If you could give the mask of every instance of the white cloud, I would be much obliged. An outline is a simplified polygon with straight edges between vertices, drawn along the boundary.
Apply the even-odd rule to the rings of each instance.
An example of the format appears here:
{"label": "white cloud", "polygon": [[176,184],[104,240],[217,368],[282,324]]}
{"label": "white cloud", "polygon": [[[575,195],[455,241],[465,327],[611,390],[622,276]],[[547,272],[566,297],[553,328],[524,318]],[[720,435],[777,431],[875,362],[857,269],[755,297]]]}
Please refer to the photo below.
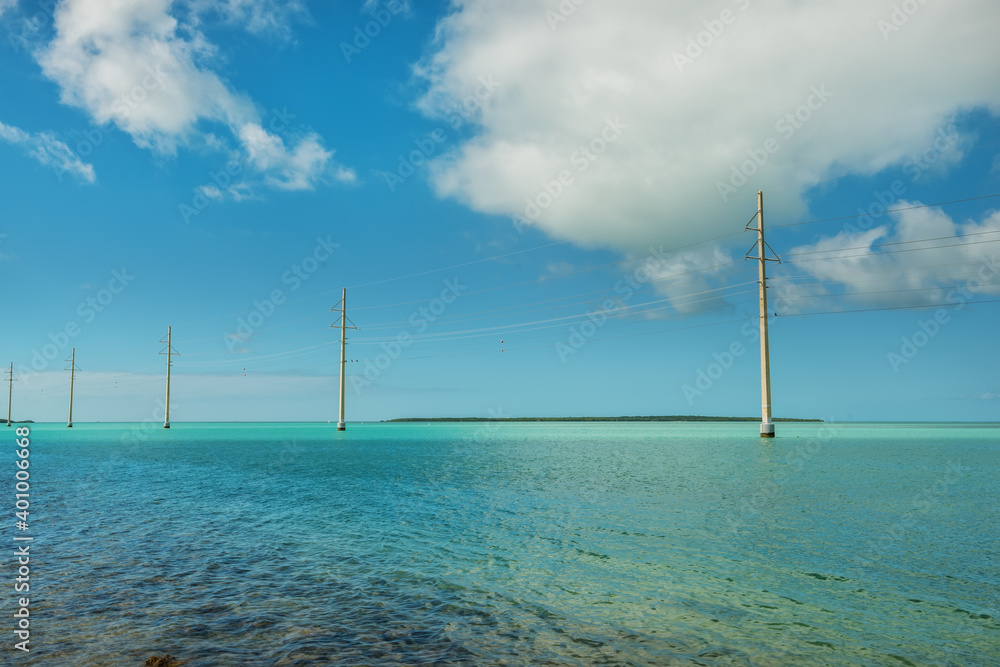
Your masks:
{"label": "white cloud", "polygon": [[200,193],[210,200],[219,200],[224,198],[224,192],[214,185],[203,185],[196,188],[196,192]]}
{"label": "white cloud", "polygon": [[[122,0],[113,4],[100,0],[63,0],[55,15],[56,34],[52,42],[36,53],[45,74],[60,86],[64,103],[83,109],[101,126],[110,123],[127,132],[138,146],[166,155],[174,154],[180,146],[197,145],[233,151],[251,168],[246,182],[233,186],[236,193],[261,183],[283,189],[308,189],[324,181],[333,168],[333,152],[322,147],[320,136],[309,132],[292,145],[263,127],[261,116],[251,98],[231,88],[209,65],[219,50],[194,25],[200,20],[195,7],[192,21],[183,23],[171,13],[172,0]],[[255,31],[268,22],[276,26],[296,12],[300,3],[265,0],[232,0],[216,9],[226,15],[248,21],[248,28]],[[287,129],[287,120],[278,118],[280,129]],[[229,139],[217,132],[220,126],[228,131]]]}
{"label": "white cloud", "polygon": [[719,247],[701,250],[684,252],[660,258],[651,257],[640,264],[649,273],[648,278],[655,291],[669,299],[673,312],[656,311],[660,317],[677,313],[690,314],[729,306],[729,301],[745,299],[744,292],[755,291],[757,287],[749,287],[743,283],[755,277],[737,279],[736,275],[751,270],[752,266]]}
{"label": "white cloud", "polygon": [[336,169],[333,177],[338,181],[347,184],[353,184],[357,182],[356,171],[345,167],[341,166]]}
{"label": "white cloud", "polygon": [[[932,146],[936,131],[964,109],[981,108],[1000,113],[1000,46],[992,28],[1000,22],[1000,4],[990,0],[919,4],[919,11],[886,40],[878,22],[892,17],[894,0],[846,0],[835,3],[776,0],[768,2],[559,2],[463,0],[440,22],[432,51],[414,70],[429,86],[418,106],[428,115],[446,115],[477,89],[482,77],[492,75],[501,85],[475,115],[475,135],[432,163],[431,180],[436,192],[484,213],[525,216],[526,197],[546,202],[545,190],[565,169],[573,180],[537,217],[536,224],[555,237],[632,252],[650,243],[693,241],[733,230],[753,214],[755,190],[766,190],[770,215],[800,215],[806,211],[805,193],[820,181],[849,174],[874,174]],[[767,160],[724,204],[717,186],[761,150]],[[614,143],[597,141],[608,120],[618,118],[628,127]],[[592,143],[605,151],[595,160],[581,159],[580,148]],[[692,62],[678,61],[691,42],[706,44],[691,48]],[[558,7],[576,7],[563,18]]]}
{"label": "white cloud", "polygon": [[563,261],[550,261],[546,263],[545,272],[540,275],[538,279],[541,282],[556,276],[572,273],[576,268],[572,263]]}
{"label": "white cloud", "polygon": [[309,16],[304,0],[188,0],[193,15],[198,18],[208,14],[215,14],[228,22],[244,26],[249,32],[259,35],[272,35],[288,39],[291,35],[291,23],[297,20],[307,20]]}
{"label": "white cloud", "polygon": [[53,169],[60,178],[65,173],[71,174],[87,183],[92,184],[96,181],[96,175],[93,166],[84,162],[63,142],[49,132],[29,133],[15,127],[0,123],[0,140],[19,146],[29,155],[40,163]]}
{"label": "white cloud", "polygon": [[[847,298],[849,302],[885,305],[913,305],[946,303],[1000,294],[1000,264],[997,259],[1000,248],[1000,211],[992,212],[980,222],[956,222],[937,208],[920,208],[891,213],[892,222],[869,230],[849,229],[811,244],[793,248],[784,259],[791,264],[774,275],[787,276],[793,267],[795,275],[808,275],[808,281],[776,279],[770,286],[787,299],[781,302],[794,310],[809,310],[818,305],[829,305],[830,299],[814,299],[809,295],[858,294]],[[900,201],[898,207],[918,206],[919,202]]]}
{"label": "white cloud", "polygon": [[0,0],[0,17],[2,17],[5,12],[13,7],[17,4],[18,0]]}
{"label": "white cloud", "polygon": [[[267,174],[266,182],[273,187],[284,190],[303,190],[312,188],[314,184],[322,178],[334,154],[323,148],[320,137],[316,133],[311,133],[302,138],[294,149],[289,149],[281,138],[264,130],[260,125],[249,123],[241,128],[239,133],[241,141],[247,149],[249,161],[261,173]],[[353,181],[353,172],[342,167],[335,172],[334,177],[341,181]]]}

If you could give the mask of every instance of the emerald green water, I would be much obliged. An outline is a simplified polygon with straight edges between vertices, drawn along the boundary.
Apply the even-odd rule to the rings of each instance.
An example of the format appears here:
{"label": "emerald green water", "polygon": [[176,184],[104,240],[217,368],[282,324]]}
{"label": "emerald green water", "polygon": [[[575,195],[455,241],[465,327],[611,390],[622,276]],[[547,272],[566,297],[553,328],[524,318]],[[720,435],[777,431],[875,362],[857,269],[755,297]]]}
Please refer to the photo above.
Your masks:
{"label": "emerald green water", "polygon": [[[778,424],[778,439],[760,440],[756,424],[552,424],[353,424],[342,434],[329,424],[176,424],[168,431],[136,425],[34,425],[31,433],[32,654],[7,657],[22,665],[141,665],[149,656],[169,653],[191,665],[435,664],[492,665],[1000,665],[1000,503],[1000,427],[975,425],[848,425]],[[7,476],[13,488],[13,437],[11,432]],[[16,530],[5,524],[7,544]]]}

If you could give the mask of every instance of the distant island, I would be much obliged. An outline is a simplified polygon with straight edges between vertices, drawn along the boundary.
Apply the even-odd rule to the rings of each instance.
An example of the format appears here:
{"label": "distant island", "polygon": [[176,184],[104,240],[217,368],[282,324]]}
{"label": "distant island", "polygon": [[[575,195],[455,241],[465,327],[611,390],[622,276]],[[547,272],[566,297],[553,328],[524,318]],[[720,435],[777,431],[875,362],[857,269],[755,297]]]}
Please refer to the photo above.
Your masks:
{"label": "distant island", "polygon": [[[672,415],[670,416],[630,416],[608,417],[523,417],[501,418],[477,417],[401,418],[382,421],[386,422],[761,422],[760,417],[724,417],[708,416]],[[817,419],[774,418],[773,422],[822,422],[825,420]]]}

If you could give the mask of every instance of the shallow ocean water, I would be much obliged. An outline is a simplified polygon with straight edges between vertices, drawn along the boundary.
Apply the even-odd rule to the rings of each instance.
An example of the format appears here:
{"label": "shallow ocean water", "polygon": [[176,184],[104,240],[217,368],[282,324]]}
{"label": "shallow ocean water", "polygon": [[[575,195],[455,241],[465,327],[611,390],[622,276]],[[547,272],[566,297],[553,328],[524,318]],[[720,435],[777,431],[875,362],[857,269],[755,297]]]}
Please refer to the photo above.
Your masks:
{"label": "shallow ocean water", "polygon": [[353,424],[342,434],[329,424],[177,424],[169,430],[126,424],[33,425],[31,435],[32,653],[18,665],[141,665],[149,656],[170,654],[190,665],[911,665],[1000,665],[1000,426],[909,424],[777,424],[778,439],[760,440],[754,423]]}

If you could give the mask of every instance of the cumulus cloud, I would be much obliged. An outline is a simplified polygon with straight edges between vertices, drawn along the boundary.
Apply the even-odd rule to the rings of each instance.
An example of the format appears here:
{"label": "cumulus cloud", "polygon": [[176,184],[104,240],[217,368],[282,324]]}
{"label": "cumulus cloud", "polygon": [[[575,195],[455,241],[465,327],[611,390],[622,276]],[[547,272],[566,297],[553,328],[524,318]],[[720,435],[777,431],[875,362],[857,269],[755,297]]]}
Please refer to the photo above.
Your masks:
{"label": "cumulus cloud", "polygon": [[[814,243],[793,248],[785,257],[787,264],[771,284],[777,293],[775,302],[779,309],[806,310],[830,303],[829,295],[847,295],[847,302],[884,305],[915,305],[951,303],[1000,294],[1000,211],[990,213],[981,221],[957,222],[937,208],[918,208],[891,213],[892,222],[866,230],[852,226]],[[919,206],[919,202],[901,201],[899,208]]]}
{"label": "cumulus cloud", "polygon": [[[256,105],[248,96],[232,89],[210,66],[218,51],[197,28],[197,19],[183,23],[171,13],[172,0],[123,0],[111,4],[100,0],[63,0],[55,13],[55,38],[36,54],[45,74],[60,86],[62,102],[86,111],[98,125],[112,124],[129,134],[138,146],[170,156],[182,146],[196,145],[231,150],[250,167],[248,179],[280,189],[309,189],[344,170],[333,166],[333,152],[324,148],[318,134],[306,132],[290,145],[273,128],[288,129],[285,117],[272,118],[267,130]],[[248,22],[251,31],[267,23],[280,26],[300,3],[271,0],[229,0],[216,10]],[[255,184],[246,181],[232,186],[236,193]],[[220,126],[228,131],[229,139],[214,132]]]}
{"label": "cumulus cloud", "polygon": [[53,169],[61,180],[62,174],[70,174],[89,184],[93,184],[96,180],[96,175],[93,166],[84,162],[63,142],[50,132],[30,133],[15,127],[0,122],[0,140],[19,146],[30,156],[42,164]]}
{"label": "cumulus cloud", "polygon": [[746,300],[746,293],[757,292],[755,267],[741,257],[734,257],[722,248],[717,247],[706,250],[683,252],[646,264],[650,274],[650,281],[659,293],[668,297],[675,313],[689,314],[726,307],[732,300]]}
{"label": "cumulus cloud", "polygon": [[[554,237],[631,252],[653,242],[685,243],[731,231],[753,214],[755,190],[767,190],[771,215],[800,215],[806,212],[808,191],[820,182],[850,174],[871,175],[923,151],[958,112],[979,107],[1000,113],[1000,46],[991,27],[1000,22],[1000,5],[990,0],[919,4],[915,14],[894,17],[894,0],[846,0],[832,4],[790,0],[574,2],[460,0],[440,23],[429,53],[414,70],[427,89],[417,104],[426,115],[444,117],[475,91],[483,76],[494,76],[500,87],[477,110],[470,138],[431,163],[431,183],[439,196],[455,199],[482,213],[524,217]],[[624,129],[611,141],[605,129],[615,121]]]}

